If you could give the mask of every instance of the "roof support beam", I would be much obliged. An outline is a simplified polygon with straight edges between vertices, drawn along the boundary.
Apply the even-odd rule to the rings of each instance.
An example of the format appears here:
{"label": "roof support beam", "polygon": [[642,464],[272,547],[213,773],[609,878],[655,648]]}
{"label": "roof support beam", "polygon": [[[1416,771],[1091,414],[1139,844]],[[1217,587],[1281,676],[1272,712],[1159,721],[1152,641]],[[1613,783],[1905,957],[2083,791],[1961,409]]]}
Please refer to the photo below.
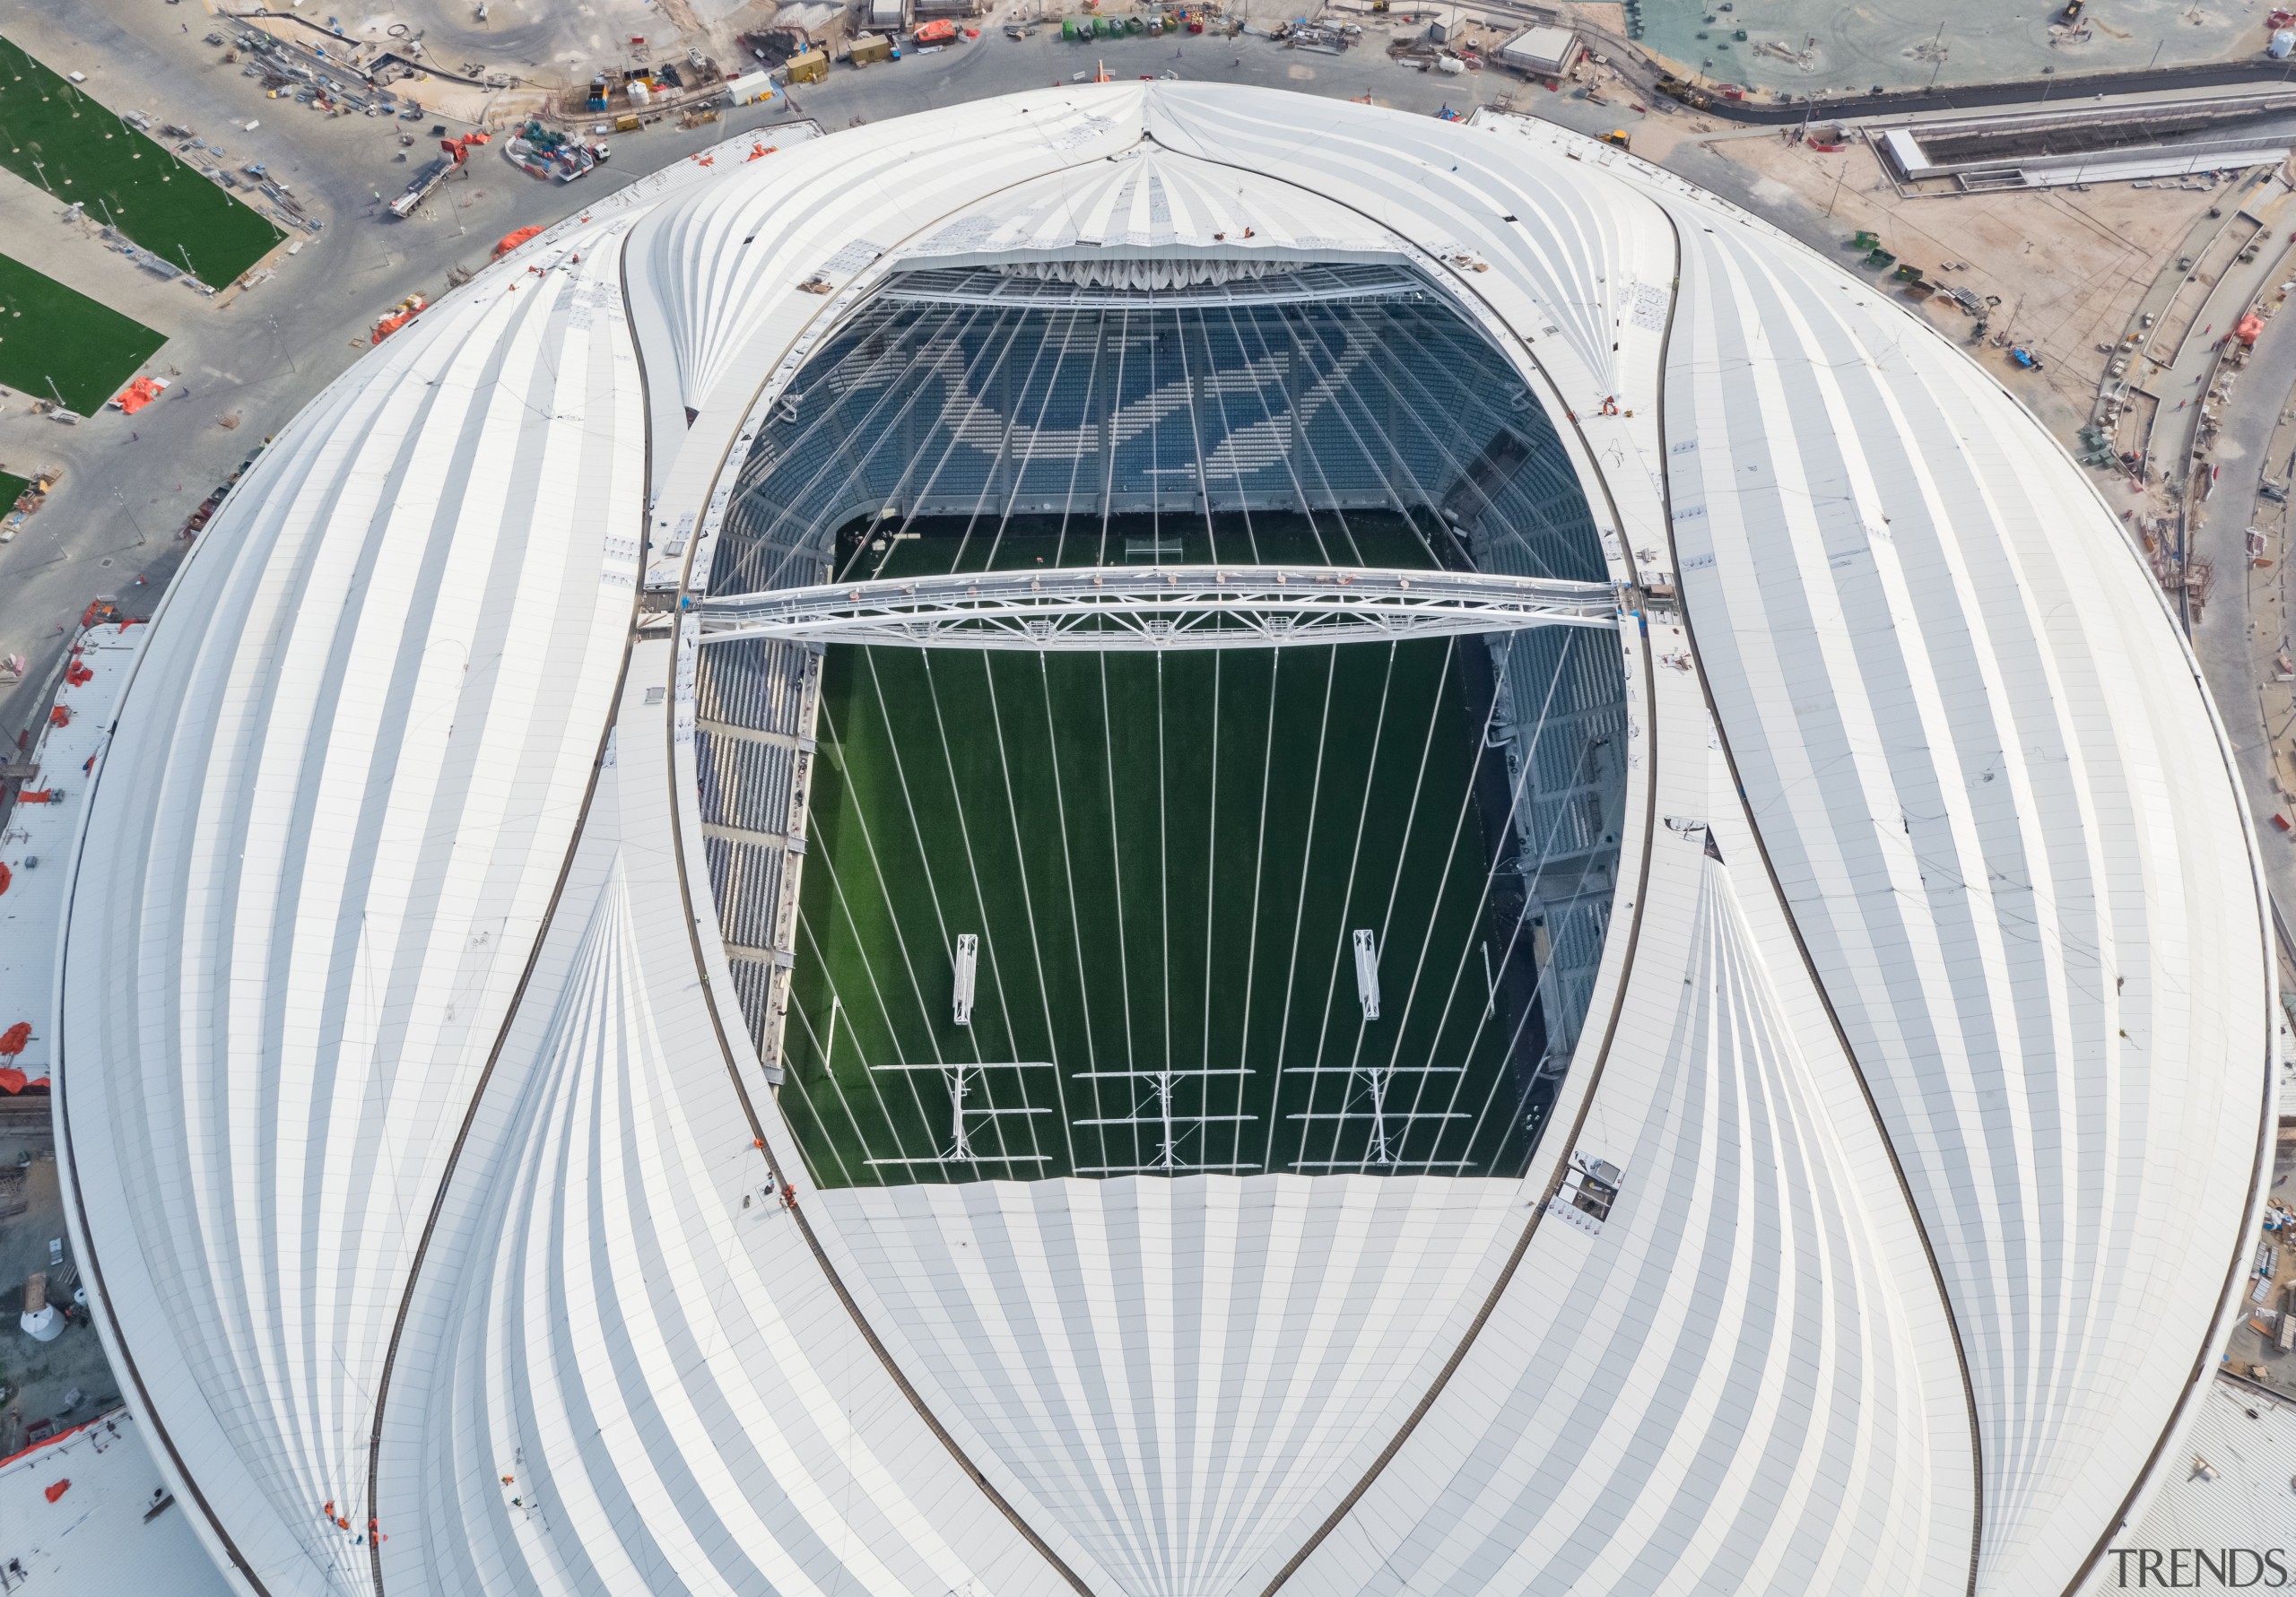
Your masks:
{"label": "roof support beam", "polygon": [[1185,566],[977,573],[808,586],[686,601],[699,612],[704,645],[739,639],[1032,650],[1147,650],[1316,645],[1491,632],[1553,625],[1613,627],[1632,596],[1612,584],[1443,571],[1367,568]]}

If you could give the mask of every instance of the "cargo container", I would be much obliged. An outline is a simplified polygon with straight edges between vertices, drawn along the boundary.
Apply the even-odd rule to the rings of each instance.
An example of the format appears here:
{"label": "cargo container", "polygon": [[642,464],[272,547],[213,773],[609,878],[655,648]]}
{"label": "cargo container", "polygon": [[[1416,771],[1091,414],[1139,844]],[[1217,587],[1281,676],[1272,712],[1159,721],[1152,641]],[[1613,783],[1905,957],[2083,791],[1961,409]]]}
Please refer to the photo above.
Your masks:
{"label": "cargo container", "polygon": [[775,92],[771,74],[762,70],[742,75],[727,82],[726,89],[733,106],[744,106],[771,99]]}

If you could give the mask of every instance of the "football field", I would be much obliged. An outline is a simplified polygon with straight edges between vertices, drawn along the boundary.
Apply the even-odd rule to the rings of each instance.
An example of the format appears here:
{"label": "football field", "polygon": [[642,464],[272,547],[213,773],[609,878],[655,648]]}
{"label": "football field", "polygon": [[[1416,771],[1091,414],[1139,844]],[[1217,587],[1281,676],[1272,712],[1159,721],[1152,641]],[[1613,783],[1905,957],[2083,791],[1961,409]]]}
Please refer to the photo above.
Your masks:
{"label": "football field", "polygon": [[[782,1101],[823,1185],[1118,1174],[1135,1170],[1491,1172],[1520,1161],[1522,1098],[1544,1038],[1492,1002],[1488,971],[1504,966],[1516,927],[1485,913],[1491,859],[1470,785],[1483,725],[1470,723],[1458,654],[1480,641],[1424,640],[1336,648],[1048,655],[836,647],[826,655]],[[1359,990],[1354,935],[1372,933],[1380,1012],[1367,1020]],[[978,946],[970,1024],[954,1021],[959,938]]]}

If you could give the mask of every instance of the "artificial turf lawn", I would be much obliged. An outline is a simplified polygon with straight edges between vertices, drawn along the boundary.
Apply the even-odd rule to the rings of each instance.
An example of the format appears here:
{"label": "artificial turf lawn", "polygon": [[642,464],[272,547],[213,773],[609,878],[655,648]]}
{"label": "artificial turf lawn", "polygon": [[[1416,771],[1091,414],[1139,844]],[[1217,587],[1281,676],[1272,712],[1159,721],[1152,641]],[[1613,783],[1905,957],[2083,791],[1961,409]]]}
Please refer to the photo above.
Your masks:
{"label": "artificial turf lawn", "polygon": [[67,202],[82,202],[94,219],[110,222],[133,241],[213,285],[225,284],[259,260],[283,235],[275,226],[90,97],[85,91],[39,63],[11,41],[0,39],[0,164]]}
{"label": "artificial turf lawn", "polygon": [[9,257],[0,256],[0,383],[46,400],[60,395],[68,409],[91,414],[125,386],[141,364],[166,342],[161,334]]}
{"label": "artificial turf lawn", "polygon": [[[1474,1175],[1520,1164],[1520,1075],[1506,1061],[1536,1046],[1485,1014],[1481,913],[1488,856],[1467,789],[1474,747],[1452,652],[1481,642],[1418,641],[1335,648],[1049,655],[832,647],[826,658],[782,1101],[823,1185],[1112,1173],[1157,1162],[1164,1131],[1078,1124],[1151,1111],[1158,1100],[1147,1079],[1091,1079],[1090,1072],[1247,1070],[1175,1082],[1176,1160],[1187,1167],[1322,1170],[1359,1167],[1371,1144],[1370,1119],[1295,1120],[1367,1109],[1364,1068],[1396,1063],[1387,1107],[1423,1117],[1389,1124],[1401,1167]],[[996,1069],[970,1077],[968,1105],[1053,1112],[970,1119],[976,1165],[868,1164],[941,1154],[952,1136],[948,1076],[870,1067],[954,1061],[1048,1062],[1057,1069]],[[1379,931],[1383,1019],[1365,1023],[1355,994],[1350,933],[1358,926]],[[954,938],[980,937],[976,1006],[969,1029],[951,1020]]]}

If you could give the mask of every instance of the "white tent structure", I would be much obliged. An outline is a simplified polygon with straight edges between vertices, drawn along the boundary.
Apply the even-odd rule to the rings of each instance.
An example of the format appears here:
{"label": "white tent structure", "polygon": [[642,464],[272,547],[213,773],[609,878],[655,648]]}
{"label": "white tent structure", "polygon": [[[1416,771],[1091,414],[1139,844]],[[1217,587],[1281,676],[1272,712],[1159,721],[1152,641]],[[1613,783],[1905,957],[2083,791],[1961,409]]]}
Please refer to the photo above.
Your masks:
{"label": "white tent structure", "polygon": [[[1709,194],[1551,125],[1498,116],[1459,126],[1333,100],[1161,82],[1045,90],[848,131],[743,163],[740,150],[561,224],[434,307],[335,384],[240,480],[166,599],[93,777],[62,935],[52,1050],[73,1238],[125,1392],[180,1504],[237,1589],[261,1593],[698,1593],[1143,1597],[1729,1591],[2032,1595],[2086,1589],[2181,1448],[2238,1296],[2273,1116],[2273,970],[2251,832],[2221,730],[2157,590],[2074,464],[1995,381],[1891,299]],[[1329,265],[1406,273],[1511,362],[1554,428],[1625,605],[1604,643],[1625,682],[1624,812],[1608,927],[1550,1126],[1522,1178],[1273,1172],[818,1189],[776,1103],[772,914],[738,940],[720,924],[694,775],[700,613],[736,469],[816,349],[901,272],[1059,267],[1029,283],[1160,292]]]}

